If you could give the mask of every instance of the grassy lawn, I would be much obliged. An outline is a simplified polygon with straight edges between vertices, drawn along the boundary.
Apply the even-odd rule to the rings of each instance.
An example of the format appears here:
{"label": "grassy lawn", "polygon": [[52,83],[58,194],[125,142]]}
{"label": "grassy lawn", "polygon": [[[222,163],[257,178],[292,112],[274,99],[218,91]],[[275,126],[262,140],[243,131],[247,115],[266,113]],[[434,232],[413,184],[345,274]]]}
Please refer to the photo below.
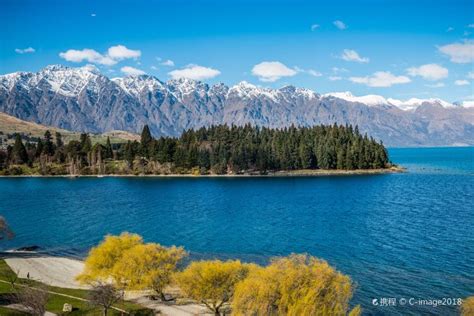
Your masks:
{"label": "grassy lawn", "polygon": [[[102,312],[99,308],[91,306],[88,302],[81,301],[79,300],[51,294],[47,306],[47,310],[54,313],[64,315],[102,315]],[[1,305],[5,305],[5,299],[14,293],[15,289],[12,289],[11,285],[0,281],[0,315],[28,315],[23,313],[12,311],[1,306]],[[154,315],[152,311],[136,304],[129,302],[125,302],[114,305],[127,311],[132,315]],[[59,293],[87,299],[88,294],[88,290],[76,289],[67,289],[58,287],[48,286],[48,290]],[[15,273],[10,268],[3,259],[0,259],[0,280],[9,281]],[[37,285],[41,285],[41,283],[35,281],[24,279],[18,279],[16,285],[23,284],[32,286]],[[66,303],[72,304],[74,311],[69,313],[62,313],[63,305]],[[120,315],[120,312],[113,310],[108,313],[110,315]]]}
{"label": "grassy lawn", "polygon": [[5,308],[0,306],[0,315],[17,316],[25,316],[30,314],[15,311],[11,309]]}

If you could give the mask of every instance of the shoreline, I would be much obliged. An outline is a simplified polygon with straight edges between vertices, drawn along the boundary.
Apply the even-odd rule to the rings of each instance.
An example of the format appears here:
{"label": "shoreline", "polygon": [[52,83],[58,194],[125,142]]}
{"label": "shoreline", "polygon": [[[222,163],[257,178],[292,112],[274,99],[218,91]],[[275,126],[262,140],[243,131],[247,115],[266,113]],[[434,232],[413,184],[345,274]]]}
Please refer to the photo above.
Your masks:
{"label": "shoreline", "polygon": [[0,175],[0,178],[122,178],[120,177],[127,178],[240,178],[263,177],[313,177],[336,176],[378,175],[383,174],[403,173],[408,172],[406,168],[399,166],[393,166],[389,168],[375,169],[336,170],[328,169],[308,169],[270,172],[266,174],[253,173],[235,174],[207,174],[203,175],[183,174],[110,174],[78,175],[43,175],[39,174],[23,175]]}

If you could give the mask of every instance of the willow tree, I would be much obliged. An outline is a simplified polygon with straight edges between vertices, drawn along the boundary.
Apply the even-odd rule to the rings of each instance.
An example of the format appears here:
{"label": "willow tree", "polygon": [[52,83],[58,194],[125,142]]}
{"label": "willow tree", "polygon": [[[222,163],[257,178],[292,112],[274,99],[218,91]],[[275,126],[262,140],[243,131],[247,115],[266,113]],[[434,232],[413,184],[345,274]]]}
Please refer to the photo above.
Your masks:
{"label": "willow tree", "polygon": [[463,301],[463,302],[461,306],[461,315],[464,316],[469,316],[474,315],[474,296],[472,296],[467,298]]}
{"label": "willow tree", "polygon": [[180,288],[186,296],[204,304],[216,315],[220,315],[221,311],[223,305],[232,299],[234,292],[235,285],[246,277],[249,271],[253,269],[254,265],[244,264],[237,260],[223,262],[219,260],[211,261],[199,261],[191,263],[185,270],[177,274],[175,278]]}
{"label": "willow tree", "polygon": [[[325,261],[306,255],[292,255],[288,257],[276,259],[267,267],[253,270],[247,278],[237,284],[232,303],[234,315],[295,315],[348,315],[349,302],[353,293],[353,285],[349,277],[338,272]],[[359,315],[361,311],[359,305],[349,313],[352,316]]]}
{"label": "willow tree", "polygon": [[112,274],[117,283],[124,284],[126,289],[131,290],[141,290],[152,289],[165,301],[164,289],[171,281],[172,275],[176,270],[176,265],[187,255],[182,247],[177,247],[173,246],[168,248],[155,243],[149,243],[147,244],[140,244],[126,250],[113,268]]}
{"label": "willow tree", "polygon": [[112,277],[115,265],[122,257],[127,250],[144,242],[139,235],[127,233],[125,232],[118,236],[107,235],[101,244],[91,249],[85,261],[84,271],[77,277],[78,281],[84,284],[93,284],[98,282],[107,281]]}

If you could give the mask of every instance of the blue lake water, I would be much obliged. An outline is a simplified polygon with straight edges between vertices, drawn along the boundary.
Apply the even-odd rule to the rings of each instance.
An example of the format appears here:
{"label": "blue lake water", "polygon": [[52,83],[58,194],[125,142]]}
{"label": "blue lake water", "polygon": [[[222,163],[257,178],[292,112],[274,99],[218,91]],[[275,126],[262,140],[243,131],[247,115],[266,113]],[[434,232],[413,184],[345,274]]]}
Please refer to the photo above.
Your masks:
{"label": "blue lake water", "polygon": [[238,258],[264,263],[272,256],[304,252],[326,259],[339,270],[350,275],[357,285],[353,302],[362,304],[366,315],[415,314],[451,315],[457,313],[457,307],[430,307],[408,306],[384,307],[371,305],[374,298],[408,298],[435,299],[465,297],[474,293],[474,148],[390,149],[391,160],[408,168],[408,173],[384,175],[280,178],[157,178],[0,178],[0,214],[4,215],[16,233],[15,239],[1,242],[2,249],[36,244],[53,253],[82,255],[105,235],[129,231],[141,234],[147,240],[169,245],[182,245],[196,257]]}

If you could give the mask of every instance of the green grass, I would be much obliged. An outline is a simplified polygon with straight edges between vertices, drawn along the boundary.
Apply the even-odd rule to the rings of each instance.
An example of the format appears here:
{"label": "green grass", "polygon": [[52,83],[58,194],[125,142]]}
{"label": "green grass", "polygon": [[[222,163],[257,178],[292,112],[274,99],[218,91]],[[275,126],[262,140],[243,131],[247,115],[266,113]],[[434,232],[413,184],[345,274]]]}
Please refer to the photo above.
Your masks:
{"label": "green grass", "polygon": [[0,305],[0,315],[17,316],[29,316],[29,314],[27,313],[17,311],[7,308],[1,307]]}
{"label": "green grass", "polygon": [[[103,315],[101,309],[96,307],[91,306],[88,302],[81,301],[79,300],[51,294],[48,301],[47,308],[48,311],[61,315],[96,315],[98,316]],[[132,315],[155,315],[152,311],[139,305],[129,302],[122,302],[115,305],[117,307],[126,310]],[[88,296],[88,291],[81,289],[70,289],[51,286],[47,286],[49,291],[60,293],[86,299]],[[9,281],[15,274],[2,258],[0,261],[0,280]],[[15,293],[15,289],[12,288],[10,284],[0,282],[0,297],[6,297]],[[19,278],[15,284],[18,285],[41,286],[42,284],[36,281]],[[10,310],[0,306],[0,315],[27,315],[27,314]],[[73,307],[73,312],[67,313],[63,313],[62,310],[65,303],[70,303]],[[120,312],[111,309],[107,315],[120,315]]]}

